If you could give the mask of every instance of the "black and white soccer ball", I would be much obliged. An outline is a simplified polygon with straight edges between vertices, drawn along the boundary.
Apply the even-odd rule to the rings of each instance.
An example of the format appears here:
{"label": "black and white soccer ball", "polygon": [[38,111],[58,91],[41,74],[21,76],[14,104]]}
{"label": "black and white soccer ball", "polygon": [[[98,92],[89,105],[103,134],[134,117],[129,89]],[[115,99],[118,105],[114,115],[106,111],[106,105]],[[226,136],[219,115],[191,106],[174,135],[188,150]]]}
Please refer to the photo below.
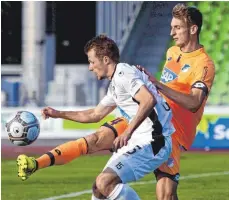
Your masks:
{"label": "black and white soccer ball", "polygon": [[9,140],[14,144],[18,146],[24,146],[29,145],[35,141],[38,137],[40,132],[40,125],[38,120],[34,114],[30,112],[26,111],[19,111],[12,117],[7,121],[5,127],[8,134]]}

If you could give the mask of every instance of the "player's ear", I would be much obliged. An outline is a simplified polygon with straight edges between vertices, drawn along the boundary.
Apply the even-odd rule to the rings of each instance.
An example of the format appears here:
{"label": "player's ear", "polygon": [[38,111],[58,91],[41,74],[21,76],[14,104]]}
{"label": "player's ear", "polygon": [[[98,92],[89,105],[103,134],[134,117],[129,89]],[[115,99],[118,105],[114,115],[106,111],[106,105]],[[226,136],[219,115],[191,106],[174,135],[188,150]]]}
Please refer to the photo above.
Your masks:
{"label": "player's ear", "polygon": [[110,60],[111,59],[107,56],[104,56],[103,58],[104,64],[109,64]]}
{"label": "player's ear", "polygon": [[192,34],[192,35],[196,34],[198,30],[198,26],[196,25],[192,25],[190,28],[190,34]]}

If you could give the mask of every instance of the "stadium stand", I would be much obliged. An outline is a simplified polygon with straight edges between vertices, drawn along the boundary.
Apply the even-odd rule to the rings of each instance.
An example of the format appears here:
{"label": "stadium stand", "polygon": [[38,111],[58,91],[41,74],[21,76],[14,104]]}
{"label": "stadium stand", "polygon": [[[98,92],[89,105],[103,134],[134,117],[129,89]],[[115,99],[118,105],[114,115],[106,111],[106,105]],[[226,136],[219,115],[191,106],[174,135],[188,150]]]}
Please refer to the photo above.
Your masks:
{"label": "stadium stand", "polygon": [[[170,29],[171,11],[173,6],[179,2],[97,2],[96,7],[96,34],[106,33],[106,34],[117,42],[121,51],[121,61],[130,63],[131,64],[139,64],[145,67],[159,79],[161,75],[162,68],[165,60],[166,49],[173,44],[169,35]],[[229,18],[229,6],[228,2],[219,1],[215,2],[205,2],[194,1],[187,3],[191,6],[195,6],[199,8],[203,14],[203,24],[200,42],[205,46],[206,50],[215,62],[216,72],[216,76],[208,102],[208,105],[229,105],[229,28],[228,24]],[[55,88],[51,80],[47,88],[51,90],[50,94],[46,96],[46,101],[49,102],[53,99],[62,105],[64,101],[52,94],[60,90],[61,88],[57,83]],[[13,75],[8,66],[2,65],[2,75]],[[99,88],[106,88],[108,85],[101,81],[97,84]],[[21,67],[20,70],[13,69],[13,73],[19,77],[21,73]],[[81,100],[77,99],[77,103],[74,105],[82,105]],[[73,94],[71,99],[75,98]],[[95,102],[97,97],[92,101]],[[12,104],[7,103],[8,106]]]}
{"label": "stadium stand", "polygon": [[[141,5],[141,9],[137,17],[127,40],[121,53],[121,61],[133,64],[139,64],[145,67],[159,79],[161,74],[165,59],[166,49],[173,45],[173,42],[168,34],[170,30],[171,11],[173,7],[177,2],[156,3],[154,2],[145,2]],[[199,8],[203,14],[203,24],[200,38],[200,42],[204,45],[206,50],[213,60],[216,68],[216,77],[208,101],[208,105],[225,105],[229,104],[229,28],[228,24],[229,18],[229,7],[228,2],[201,2],[195,1],[187,3],[190,6],[195,6]],[[160,6],[160,12],[158,12],[158,6]]]}

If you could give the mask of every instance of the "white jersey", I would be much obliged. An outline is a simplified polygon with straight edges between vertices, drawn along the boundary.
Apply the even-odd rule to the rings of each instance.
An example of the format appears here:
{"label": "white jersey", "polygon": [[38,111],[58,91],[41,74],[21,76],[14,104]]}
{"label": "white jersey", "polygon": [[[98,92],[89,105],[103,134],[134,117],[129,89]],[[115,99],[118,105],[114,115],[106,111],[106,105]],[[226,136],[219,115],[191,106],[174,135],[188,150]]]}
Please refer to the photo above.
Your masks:
{"label": "white jersey", "polygon": [[140,140],[147,141],[152,140],[152,135],[164,134],[162,135],[167,136],[172,134],[175,130],[171,122],[172,114],[171,110],[166,102],[162,96],[158,92],[155,86],[149,80],[146,74],[135,67],[125,63],[118,63],[116,68],[111,80],[106,96],[102,99],[101,104],[105,106],[112,106],[116,105],[120,112],[122,116],[126,118],[130,122],[136,115],[139,107],[138,103],[134,99],[135,94],[137,93],[141,86],[145,85],[152,94],[153,94],[157,101],[157,103],[151,113],[132,134],[131,140]]}

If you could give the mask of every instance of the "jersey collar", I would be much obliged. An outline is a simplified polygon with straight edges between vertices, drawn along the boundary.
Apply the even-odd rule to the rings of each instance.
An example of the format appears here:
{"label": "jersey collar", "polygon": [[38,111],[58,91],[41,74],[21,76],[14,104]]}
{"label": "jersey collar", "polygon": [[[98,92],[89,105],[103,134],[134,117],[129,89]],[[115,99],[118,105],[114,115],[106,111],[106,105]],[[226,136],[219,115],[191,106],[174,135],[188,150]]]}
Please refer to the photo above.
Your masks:
{"label": "jersey collar", "polygon": [[114,71],[112,75],[110,80],[112,80],[113,77],[116,71],[116,70],[118,63],[115,65]]}
{"label": "jersey collar", "polygon": [[182,52],[180,48],[179,49],[179,54],[182,54],[182,57],[187,57],[185,58],[193,57],[197,56],[205,52],[204,47],[203,45],[202,47],[198,49],[191,52]]}

